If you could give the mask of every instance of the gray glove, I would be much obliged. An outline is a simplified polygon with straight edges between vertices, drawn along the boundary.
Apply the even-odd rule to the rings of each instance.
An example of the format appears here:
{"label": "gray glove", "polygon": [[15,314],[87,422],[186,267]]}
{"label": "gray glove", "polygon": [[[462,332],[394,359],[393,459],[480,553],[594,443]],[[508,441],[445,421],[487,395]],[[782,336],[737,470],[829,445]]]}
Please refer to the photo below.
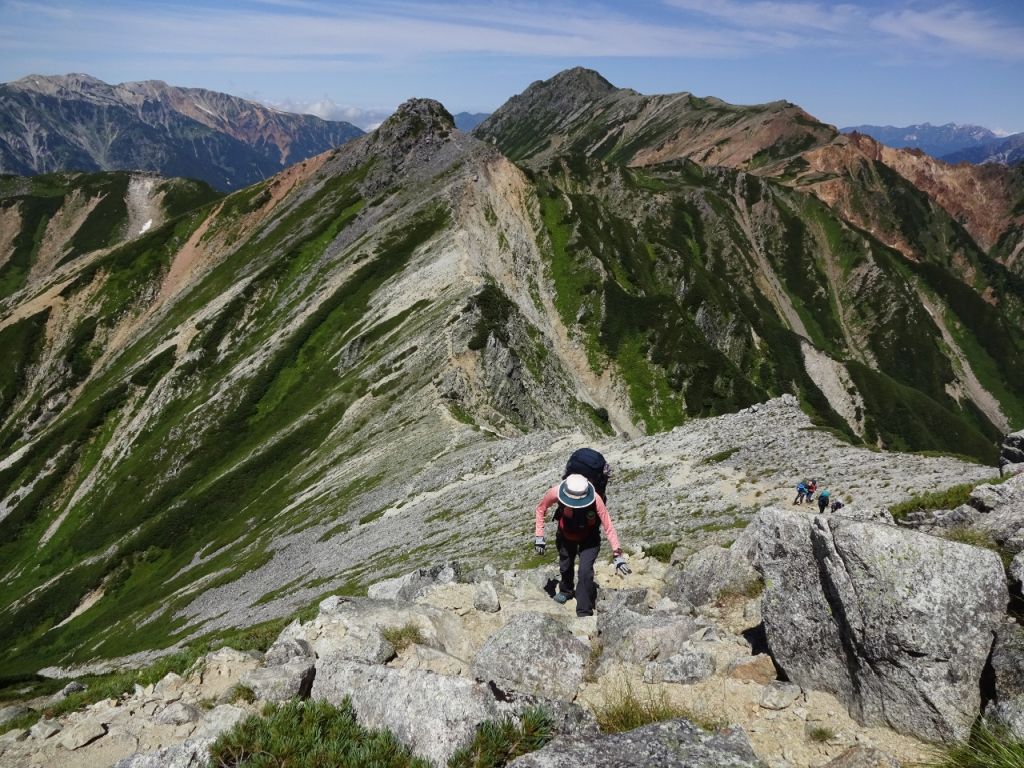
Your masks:
{"label": "gray glove", "polygon": [[539,555],[543,555],[546,549],[546,545],[545,540],[543,536],[537,536],[534,543],[535,553]]}
{"label": "gray glove", "polygon": [[613,563],[618,574],[623,577],[632,573],[631,569],[628,565],[621,551],[622,550],[616,550],[614,554],[615,555]]}

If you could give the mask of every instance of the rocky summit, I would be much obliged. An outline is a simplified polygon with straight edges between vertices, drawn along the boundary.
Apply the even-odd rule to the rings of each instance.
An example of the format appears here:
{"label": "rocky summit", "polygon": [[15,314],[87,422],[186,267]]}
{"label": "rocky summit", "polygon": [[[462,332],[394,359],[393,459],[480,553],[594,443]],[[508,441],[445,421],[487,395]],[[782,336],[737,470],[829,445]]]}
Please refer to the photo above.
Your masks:
{"label": "rocky summit", "polygon": [[[1024,539],[1018,430],[1024,426],[1020,182],[1013,169],[966,170],[834,131],[788,101],[745,107],[685,93],[646,97],[579,68],[532,85],[466,134],[440,102],[413,98],[375,130],[226,196],[201,183],[139,173],[62,173],[0,178],[0,690],[15,726],[2,740],[3,760],[28,764],[190,765],[216,737],[269,701],[349,705],[362,726],[385,729],[420,758],[442,765],[487,721],[523,717],[541,705],[557,728],[553,740],[518,763],[533,766],[659,762],[678,744],[689,763],[778,766],[884,764],[924,760],[928,743],[962,740],[980,715],[1017,730],[1021,716],[1018,624]],[[608,505],[635,572],[623,581],[601,551],[597,616],[577,621],[547,593],[554,556],[533,554],[533,508],[580,445],[599,447],[613,467]],[[629,691],[674,701],[678,717],[621,733],[595,732],[594,718]],[[812,478],[845,506],[835,516],[793,504],[797,482]],[[93,687],[54,699],[56,678]]]}

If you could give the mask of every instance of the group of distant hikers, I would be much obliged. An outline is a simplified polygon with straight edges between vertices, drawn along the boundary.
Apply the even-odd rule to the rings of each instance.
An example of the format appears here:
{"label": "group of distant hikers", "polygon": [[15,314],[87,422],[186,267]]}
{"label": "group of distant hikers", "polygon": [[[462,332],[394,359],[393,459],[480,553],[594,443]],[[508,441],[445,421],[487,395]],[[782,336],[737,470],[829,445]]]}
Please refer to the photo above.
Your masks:
{"label": "group of distant hikers", "polygon": [[[600,452],[591,448],[580,448],[572,453],[566,465],[560,482],[550,487],[535,508],[534,550],[541,556],[546,552],[545,523],[548,510],[555,507],[553,519],[557,524],[555,541],[558,553],[560,577],[553,599],[562,605],[575,598],[577,617],[593,616],[596,597],[596,586],[594,580],[594,566],[600,550],[602,527],[612,547],[613,563],[617,573],[622,576],[630,575],[631,570],[625,558],[613,523],[607,508],[607,487],[611,474],[610,466]],[[836,512],[845,505],[827,488],[819,490],[816,478],[799,482],[793,504],[811,504],[816,498],[819,512]]]}
{"label": "group of distant hikers", "polygon": [[816,478],[810,480],[804,480],[799,483],[796,488],[797,494],[793,502],[794,505],[798,504],[811,503],[814,499],[817,491],[817,503],[820,513],[824,513],[827,508],[834,513],[845,506],[839,499],[833,499],[831,492],[827,487],[818,492]]}

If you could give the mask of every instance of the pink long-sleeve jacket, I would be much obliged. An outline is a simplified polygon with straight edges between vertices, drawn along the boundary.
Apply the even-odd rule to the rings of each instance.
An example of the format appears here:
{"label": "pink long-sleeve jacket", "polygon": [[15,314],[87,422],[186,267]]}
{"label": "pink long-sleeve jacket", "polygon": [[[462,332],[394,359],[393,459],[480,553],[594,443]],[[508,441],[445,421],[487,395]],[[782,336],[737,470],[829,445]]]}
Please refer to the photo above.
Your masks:
{"label": "pink long-sleeve jacket", "polygon": [[[547,491],[535,509],[535,536],[544,537],[545,520],[546,512],[550,507],[558,504],[558,493],[559,485],[554,485]],[[613,523],[606,507],[600,496],[595,495],[595,502],[598,515],[607,538],[613,549],[617,551],[621,548]],[[575,541],[581,540],[586,537],[586,533],[574,535],[564,528],[560,519],[559,524],[565,538]],[[563,514],[572,513],[573,509],[567,509]]]}

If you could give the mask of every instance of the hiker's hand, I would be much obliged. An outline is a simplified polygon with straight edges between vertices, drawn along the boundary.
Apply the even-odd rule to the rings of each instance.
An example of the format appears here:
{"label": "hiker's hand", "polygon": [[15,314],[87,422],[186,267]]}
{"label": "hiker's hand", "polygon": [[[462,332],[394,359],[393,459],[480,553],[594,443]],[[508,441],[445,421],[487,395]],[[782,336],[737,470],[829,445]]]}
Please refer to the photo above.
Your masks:
{"label": "hiker's hand", "polygon": [[619,575],[624,576],[628,575],[632,573],[631,569],[628,565],[623,555],[621,550],[616,550],[614,553],[615,557],[613,562],[616,570]]}
{"label": "hiker's hand", "polygon": [[537,536],[534,543],[535,553],[539,555],[543,555],[546,549],[546,545],[545,540],[543,536]]}

